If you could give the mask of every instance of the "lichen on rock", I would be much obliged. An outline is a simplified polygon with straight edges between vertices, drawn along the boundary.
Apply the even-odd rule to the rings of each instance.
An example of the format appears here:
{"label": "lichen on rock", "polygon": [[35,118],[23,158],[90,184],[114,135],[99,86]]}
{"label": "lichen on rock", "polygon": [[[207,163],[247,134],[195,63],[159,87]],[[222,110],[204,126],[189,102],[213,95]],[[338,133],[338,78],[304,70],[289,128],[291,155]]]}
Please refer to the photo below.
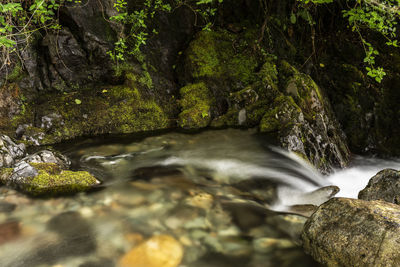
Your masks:
{"label": "lichen on rock", "polygon": [[384,169],[378,173],[369,180],[368,185],[364,189],[359,192],[358,197],[359,199],[368,200],[384,200],[384,201],[396,204],[400,204],[400,172],[392,169]]}
{"label": "lichen on rock", "polygon": [[398,245],[400,242],[400,206],[382,201],[367,201],[354,199],[340,198],[334,198],[320,206],[316,212],[309,218],[304,227],[302,235],[304,249],[308,253],[316,260],[327,266],[399,266],[400,262],[400,256]]}

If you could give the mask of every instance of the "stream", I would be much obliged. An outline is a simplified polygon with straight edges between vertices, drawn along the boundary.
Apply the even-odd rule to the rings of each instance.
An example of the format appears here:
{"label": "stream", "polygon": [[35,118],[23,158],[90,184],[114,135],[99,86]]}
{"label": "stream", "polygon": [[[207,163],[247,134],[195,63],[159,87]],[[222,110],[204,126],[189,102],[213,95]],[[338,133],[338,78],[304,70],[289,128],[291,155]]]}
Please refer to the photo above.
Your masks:
{"label": "stream", "polygon": [[195,134],[179,133],[167,133],[156,136],[132,137],[88,138],[60,145],[57,149],[71,158],[73,169],[89,171],[102,181],[101,188],[74,196],[46,199],[32,199],[11,189],[0,187],[0,267],[105,267],[120,266],[120,259],[133,248],[148,238],[159,235],[168,235],[179,241],[183,248],[183,257],[180,266],[195,267],[211,266],[215,267],[318,266],[299,246],[299,234],[306,219],[303,215],[314,205],[319,205],[336,193],[334,185],[340,188],[339,196],[356,198],[359,191],[365,187],[371,177],[384,168],[400,169],[400,161],[355,157],[348,168],[338,171],[327,177],[321,175],[297,156],[272,145],[265,136],[259,135],[253,130],[228,129],[208,131]]}

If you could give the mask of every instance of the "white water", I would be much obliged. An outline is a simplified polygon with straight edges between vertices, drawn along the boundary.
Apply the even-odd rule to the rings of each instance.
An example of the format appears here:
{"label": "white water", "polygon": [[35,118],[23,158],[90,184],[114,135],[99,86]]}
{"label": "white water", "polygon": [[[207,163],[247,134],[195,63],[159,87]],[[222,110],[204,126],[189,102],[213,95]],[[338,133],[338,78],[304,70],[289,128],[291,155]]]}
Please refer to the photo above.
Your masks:
{"label": "white water", "polygon": [[357,198],[360,190],[364,189],[371,177],[372,177],[378,172],[384,169],[389,168],[400,170],[400,159],[394,160],[386,160],[374,158],[368,158],[358,157],[352,162],[352,166],[342,170],[338,170],[334,173],[328,177],[329,182],[339,187],[340,191],[336,196],[340,197]]}
{"label": "white water", "polygon": [[[250,131],[225,130],[223,131],[210,131],[195,135],[189,135],[173,133],[157,137],[150,137],[140,142],[135,142],[129,145],[119,145],[99,147],[80,158],[81,162],[89,163],[96,161],[119,178],[128,179],[133,170],[141,167],[156,166],[169,166],[178,168],[194,179],[205,174],[216,182],[222,184],[233,184],[245,180],[254,179],[264,179],[278,184],[277,191],[277,198],[272,205],[272,209],[284,211],[293,205],[309,204],[320,205],[334,195],[334,188],[326,186],[336,185],[341,190],[335,196],[342,197],[357,198],[358,194],[368,183],[369,179],[381,170],[387,168],[400,169],[400,159],[394,160],[385,160],[374,158],[355,157],[348,168],[336,171],[330,176],[323,176],[306,162],[295,154],[270,145],[255,137]],[[106,153],[113,150],[112,155]]]}

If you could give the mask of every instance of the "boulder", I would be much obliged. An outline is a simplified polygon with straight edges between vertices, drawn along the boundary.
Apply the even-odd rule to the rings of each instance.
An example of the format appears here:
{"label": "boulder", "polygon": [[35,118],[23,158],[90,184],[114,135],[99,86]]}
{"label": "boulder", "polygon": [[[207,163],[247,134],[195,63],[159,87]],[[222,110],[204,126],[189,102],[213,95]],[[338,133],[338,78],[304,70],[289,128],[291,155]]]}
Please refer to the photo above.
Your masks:
{"label": "boulder", "polygon": [[368,201],[344,198],[334,198],[320,206],[316,212],[310,217],[303,228],[302,237],[304,249],[308,253],[316,260],[328,266],[400,266],[400,252],[398,248],[400,243],[400,206],[382,201]]}
{"label": "boulder", "polygon": [[386,169],[379,172],[373,177],[369,181],[368,185],[361,191],[359,193],[358,198],[365,200],[383,200],[391,203],[400,204],[400,172],[392,169]]}
{"label": "boulder", "polygon": [[92,187],[101,183],[87,171],[69,171],[70,162],[66,157],[59,153],[48,150],[43,150],[26,157],[17,163],[11,168],[4,168],[0,170],[0,182],[6,185],[17,189],[28,194],[35,196],[52,196],[70,194],[88,190]]}

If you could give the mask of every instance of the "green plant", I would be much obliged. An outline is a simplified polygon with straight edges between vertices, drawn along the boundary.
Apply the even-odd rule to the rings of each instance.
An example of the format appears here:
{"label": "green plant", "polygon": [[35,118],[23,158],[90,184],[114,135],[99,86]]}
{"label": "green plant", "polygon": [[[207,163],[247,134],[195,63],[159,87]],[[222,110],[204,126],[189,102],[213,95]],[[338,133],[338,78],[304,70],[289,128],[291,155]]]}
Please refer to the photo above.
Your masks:
{"label": "green plant", "polygon": [[150,20],[154,18],[157,13],[164,12],[170,13],[180,7],[185,6],[190,8],[196,14],[196,20],[195,24],[197,25],[199,15],[203,20],[202,29],[210,30],[213,24],[212,19],[215,15],[217,11],[217,6],[223,2],[223,0],[199,0],[195,1],[191,0],[175,0],[171,1],[163,0],[145,0],[139,9],[128,12],[127,4],[127,0],[115,0],[114,7],[118,14],[109,18],[110,20],[121,24],[125,26],[119,33],[118,41],[114,45],[114,49],[108,52],[108,54],[117,65],[117,66],[129,56],[141,57],[140,48],[147,43],[148,38],[155,34],[158,34],[157,29],[149,27]]}
{"label": "green plant", "polygon": [[46,31],[53,30],[59,30],[61,27],[58,22],[57,14],[60,7],[67,3],[80,3],[80,1],[72,0],[37,0],[29,1],[30,5],[26,6],[28,1],[12,0],[7,0],[0,3],[0,35],[1,61],[2,63],[0,69],[7,68],[11,63],[11,55],[20,53],[24,49],[25,45],[29,43],[34,33],[42,30]]}
{"label": "green plant", "polygon": [[[396,26],[397,25],[400,13],[400,0],[346,0],[347,8],[342,10],[343,17],[347,19],[349,26],[353,32],[357,33],[365,53],[364,63],[366,64],[365,68],[367,72],[367,75],[373,78],[380,83],[386,74],[383,68],[375,65],[375,58],[379,55],[379,51],[370,43],[365,39],[363,32],[367,29],[379,33],[386,41],[386,45],[394,47],[399,47],[397,39]],[[316,5],[332,3],[334,0],[296,0],[302,3],[304,9],[309,4],[318,4]],[[291,19],[292,23],[294,20],[292,17]]]}

